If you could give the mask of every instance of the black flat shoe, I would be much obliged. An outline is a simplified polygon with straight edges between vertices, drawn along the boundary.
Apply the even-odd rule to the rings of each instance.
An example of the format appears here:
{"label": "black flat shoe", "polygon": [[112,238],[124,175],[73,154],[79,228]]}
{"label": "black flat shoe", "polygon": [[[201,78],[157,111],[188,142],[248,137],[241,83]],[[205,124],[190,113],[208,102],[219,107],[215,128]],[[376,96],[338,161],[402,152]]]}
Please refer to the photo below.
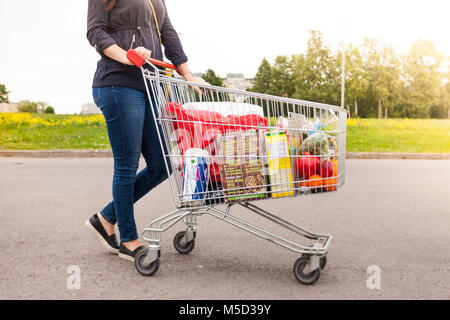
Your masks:
{"label": "black flat shoe", "polygon": [[146,250],[144,246],[141,246],[132,251],[127,248],[121,242],[119,249],[119,258],[121,258],[123,259],[134,263],[135,261],[135,257],[138,252],[142,250]]}
{"label": "black flat shoe", "polygon": [[94,214],[90,219],[85,222],[85,224],[95,235],[102,244],[108,249],[110,253],[117,254],[119,253],[119,247],[117,239],[115,234],[108,236],[107,232],[106,231],[103,227],[101,223],[97,214]]}

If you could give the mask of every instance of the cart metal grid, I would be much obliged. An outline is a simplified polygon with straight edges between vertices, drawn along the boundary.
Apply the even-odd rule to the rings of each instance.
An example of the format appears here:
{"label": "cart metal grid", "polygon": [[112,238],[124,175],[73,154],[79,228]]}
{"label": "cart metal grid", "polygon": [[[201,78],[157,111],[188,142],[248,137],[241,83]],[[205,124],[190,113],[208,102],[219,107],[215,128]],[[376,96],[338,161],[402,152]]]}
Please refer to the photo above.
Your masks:
{"label": "cart metal grid", "polygon": [[[152,276],[158,271],[160,263],[161,234],[182,220],[185,224],[185,231],[179,232],[174,239],[174,247],[180,254],[188,254],[194,249],[199,216],[207,214],[264,239],[301,255],[294,265],[294,275],[300,283],[310,285],[316,283],[326,263],[326,256],[333,236],[310,232],[256,205],[256,201],[303,196],[338,191],[345,183],[346,128],[347,112],[340,107],[329,105],[226,88],[187,82],[183,79],[158,67],[174,69],[173,65],[152,59],[146,60],[133,50],[129,50],[128,58],[141,69],[159,137],[174,203],[177,209],[152,221],[143,232],[143,238],[148,244],[148,250],[142,250],[136,255],[135,264],[138,271],[145,276]],[[231,214],[233,207],[240,207],[290,231],[295,235],[313,241],[313,245],[303,245],[295,241],[287,239],[248,222]]]}

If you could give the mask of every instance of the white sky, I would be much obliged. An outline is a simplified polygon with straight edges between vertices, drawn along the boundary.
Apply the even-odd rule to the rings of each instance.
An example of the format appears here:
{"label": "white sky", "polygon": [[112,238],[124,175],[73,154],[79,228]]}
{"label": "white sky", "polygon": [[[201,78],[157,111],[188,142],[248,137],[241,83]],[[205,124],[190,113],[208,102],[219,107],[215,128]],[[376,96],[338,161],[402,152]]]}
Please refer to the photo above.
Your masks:
{"label": "white sky", "polygon": [[[406,53],[413,41],[419,38],[433,40],[441,53],[450,56],[450,20],[448,16],[450,9],[450,0],[308,0],[229,0],[225,1],[211,0],[165,0],[172,22],[179,33],[193,72],[203,72],[210,67],[224,77],[229,72],[243,73],[248,77],[253,77],[261,61],[265,57],[272,61],[278,55],[287,55],[305,52],[308,30],[317,29],[323,32],[327,43],[334,51],[343,39],[343,15],[345,15],[346,41],[360,44],[364,37],[380,37],[387,43],[392,44],[400,53]],[[78,113],[82,104],[92,101],[90,86],[99,56],[85,38],[86,28],[87,0],[0,0],[0,83],[4,83],[11,92],[10,99],[15,102],[24,99],[47,101],[55,107],[57,113]]]}

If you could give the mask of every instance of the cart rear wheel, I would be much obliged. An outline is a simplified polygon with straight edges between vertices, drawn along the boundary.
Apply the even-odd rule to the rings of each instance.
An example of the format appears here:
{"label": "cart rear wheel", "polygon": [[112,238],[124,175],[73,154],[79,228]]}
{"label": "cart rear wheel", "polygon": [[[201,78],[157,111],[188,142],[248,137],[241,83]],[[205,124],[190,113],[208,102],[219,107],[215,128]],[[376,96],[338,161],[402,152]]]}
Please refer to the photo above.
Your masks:
{"label": "cart rear wheel", "polygon": [[312,285],[318,281],[320,277],[320,268],[313,271],[314,272],[308,273],[309,274],[304,273],[304,270],[309,261],[309,258],[303,257],[301,257],[295,262],[293,271],[296,278],[299,282],[305,285]]}
{"label": "cart rear wheel", "polygon": [[173,243],[176,250],[181,254],[188,254],[194,249],[195,245],[195,239],[192,240],[186,243],[184,243],[185,231],[184,231],[177,233],[174,238]]}
{"label": "cart rear wheel", "polygon": [[152,276],[157,272],[159,268],[160,262],[159,258],[155,261],[150,264],[151,265],[145,266],[144,263],[145,257],[147,256],[148,252],[148,250],[141,250],[136,254],[135,259],[135,265],[137,270],[141,275],[146,276]]}

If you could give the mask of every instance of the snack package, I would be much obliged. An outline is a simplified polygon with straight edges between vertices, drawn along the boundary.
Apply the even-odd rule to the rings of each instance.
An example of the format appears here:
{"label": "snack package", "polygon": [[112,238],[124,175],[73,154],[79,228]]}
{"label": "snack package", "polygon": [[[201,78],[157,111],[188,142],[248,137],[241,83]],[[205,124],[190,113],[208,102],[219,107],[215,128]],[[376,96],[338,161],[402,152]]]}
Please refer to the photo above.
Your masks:
{"label": "snack package", "polygon": [[289,156],[289,149],[287,137],[285,131],[277,131],[275,132],[270,132],[266,133],[266,139],[267,153],[269,162],[268,165],[272,197],[275,198],[294,196],[291,164],[291,160]]}
{"label": "snack package", "polygon": [[263,171],[263,164],[261,160],[260,136],[261,134],[259,130],[251,130],[247,131],[233,132],[220,135],[217,138],[218,151],[219,155],[219,166],[225,202],[234,202],[265,198],[267,193]]}
{"label": "snack package", "polygon": [[249,193],[254,193],[258,195],[258,198],[264,198],[266,195],[265,179],[263,173],[263,163],[261,160],[262,150],[261,145],[261,141],[263,141],[263,137],[258,129],[251,131],[241,132],[240,137],[244,157],[244,178],[245,186],[250,188]]}

